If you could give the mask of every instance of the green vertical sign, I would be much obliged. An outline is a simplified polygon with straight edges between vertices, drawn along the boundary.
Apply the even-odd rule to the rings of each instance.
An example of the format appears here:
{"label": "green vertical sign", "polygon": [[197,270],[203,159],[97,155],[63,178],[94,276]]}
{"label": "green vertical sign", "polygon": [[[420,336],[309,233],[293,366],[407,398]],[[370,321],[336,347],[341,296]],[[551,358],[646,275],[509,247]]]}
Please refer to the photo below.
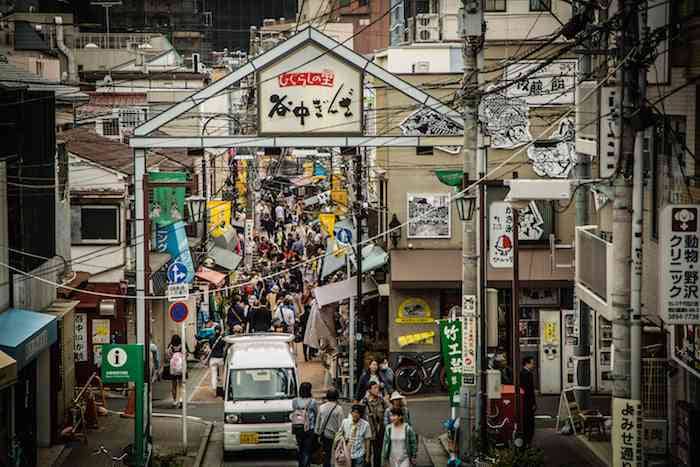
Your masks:
{"label": "green vertical sign", "polygon": [[446,372],[446,378],[451,406],[459,406],[459,396],[462,379],[461,375],[462,369],[462,327],[461,320],[458,319],[454,320],[439,320],[440,341],[441,351]]}
{"label": "green vertical sign", "polygon": [[101,375],[103,383],[124,383],[133,382],[135,386],[135,414],[134,453],[135,466],[140,467],[145,465],[144,458],[144,442],[147,435],[144,431],[144,344],[103,344],[102,349]]}
{"label": "green vertical sign", "polygon": [[[176,222],[185,220],[184,211],[186,189],[183,185],[179,187],[158,187],[153,189],[153,194],[151,198],[150,215],[150,219],[158,225],[165,226],[172,224]],[[183,172],[148,172],[149,181],[161,183],[165,182],[174,183],[181,183],[187,181],[187,174]]]}

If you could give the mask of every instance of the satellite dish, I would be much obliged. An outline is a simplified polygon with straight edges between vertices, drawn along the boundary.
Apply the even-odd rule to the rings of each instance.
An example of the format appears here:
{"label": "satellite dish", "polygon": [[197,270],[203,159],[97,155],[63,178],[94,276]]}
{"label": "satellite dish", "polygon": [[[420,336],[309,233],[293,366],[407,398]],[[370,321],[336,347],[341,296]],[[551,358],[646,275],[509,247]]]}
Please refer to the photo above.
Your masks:
{"label": "satellite dish", "polygon": [[100,47],[97,44],[93,43],[89,43],[84,46],[85,49],[96,49]]}

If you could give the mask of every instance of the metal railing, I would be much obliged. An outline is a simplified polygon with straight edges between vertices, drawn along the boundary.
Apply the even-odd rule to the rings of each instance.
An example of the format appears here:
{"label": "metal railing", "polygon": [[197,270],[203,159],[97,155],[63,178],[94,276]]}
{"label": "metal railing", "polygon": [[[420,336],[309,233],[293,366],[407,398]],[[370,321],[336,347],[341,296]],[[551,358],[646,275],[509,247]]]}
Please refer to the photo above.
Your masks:
{"label": "metal railing", "polygon": [[577,280],[595,293],[598,297],[607,302],[608,294],[608,284],[607,265],[608,249],[612,247],[612,243],[607,242],[590,231],[582,229],[577,229],[577,242],[576,246],[577,260]]}
{"label": "metal railing", "polygon": [[74,48],[84,48],[88,44],[95,44],[101,49],[125,49],[137,47],[140,45],[149,44],[152,38],[161,36],[161,34],[155,33],[110,33],[108,37],[106,33],[79,33],[74,38]]}

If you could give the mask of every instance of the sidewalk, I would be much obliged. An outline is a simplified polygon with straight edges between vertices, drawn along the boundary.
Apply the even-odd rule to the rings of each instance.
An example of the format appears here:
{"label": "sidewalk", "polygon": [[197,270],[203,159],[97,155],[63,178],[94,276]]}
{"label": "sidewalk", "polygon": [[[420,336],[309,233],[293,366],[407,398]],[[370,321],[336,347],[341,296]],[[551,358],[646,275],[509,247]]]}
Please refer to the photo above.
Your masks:
{"label": "sidewalk", "polygon": [[[78,443],[71,446],[70,454],[64,457],[63,462],[57,465],[68,467],[93,467],[107,462],[105,458],[92,454],[102,445],[113,454],[118,454],[128,445],[133,443],[134,429],[134,420],[111,413],[107,416],[99,418],[99,429],[91,430],[88,435],[87,444]],[[181,418],[177,417],[153,416],[152,425],[154,442],[153,465],[159,465],[160,460],[169,459],[178,459],[182,467],[194,467],[202,437],[208,435],[208,423],[192,419],[188,419],[188,447],[186,457],[183,452]]]}

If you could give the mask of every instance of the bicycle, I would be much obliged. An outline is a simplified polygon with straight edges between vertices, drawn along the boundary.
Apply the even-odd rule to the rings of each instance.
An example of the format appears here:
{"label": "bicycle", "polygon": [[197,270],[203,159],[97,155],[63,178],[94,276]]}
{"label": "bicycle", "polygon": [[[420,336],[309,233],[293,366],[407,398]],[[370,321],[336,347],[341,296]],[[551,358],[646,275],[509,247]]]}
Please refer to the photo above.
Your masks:
{"label": "bicycle", "polygon": [[13,467],[23,467],[27,465],[23,450],[22,442],[20,440],[17,436],[14,436],[11,441],[11,450],[10,459],[12,463],[10,465]]}
{"label": "bicycle", "polygon": [[125,459],[129,456],[129,452],[128,448],[124,449],[120,456],[114,456],[104,445],[100,445],[98,449],[93,452],[93,456],[103,456],[109,458],[111,463],[110,466],[113,467],[125,466],[128,465]]}
{"label": "bicycle", "polygon": [[421,355],[414,357],[403,356],[399,357],[395,374],[396,386],[399,392],[404,395],[414,395],[421,391],[424,386],[431,386],[435,385],[435,377],[439,374],[439,385],[444,391],[447,387],[445,369],[442,364],[442,358],[439,353],[429,357],[424,357]]}

